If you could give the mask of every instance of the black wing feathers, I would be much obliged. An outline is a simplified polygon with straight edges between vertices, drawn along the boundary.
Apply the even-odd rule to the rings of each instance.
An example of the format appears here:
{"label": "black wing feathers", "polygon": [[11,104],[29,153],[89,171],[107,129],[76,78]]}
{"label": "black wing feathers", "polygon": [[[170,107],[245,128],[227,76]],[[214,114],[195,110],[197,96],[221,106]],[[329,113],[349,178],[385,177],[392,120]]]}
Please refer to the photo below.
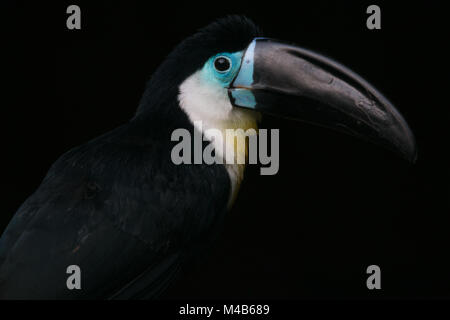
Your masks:
{"label": "black wing feathers", "polygon": [[[224,212],[229,195],[229,179],[223,166],[189,165],[174,166],[170,159],[170,130],[155,125],[150,129],[136,120],[63,155],[52,167],[39,188],[20,208],[0,240],[0,298],[124,298],[153,296],[175,276],[183,263],[191,254],[193,244],[201,242]],[[66,286],[66,268],[73,264],[80,266],[82,274],[82,290],[68,290]],[[140,276],[146,281],[132,281]]]}

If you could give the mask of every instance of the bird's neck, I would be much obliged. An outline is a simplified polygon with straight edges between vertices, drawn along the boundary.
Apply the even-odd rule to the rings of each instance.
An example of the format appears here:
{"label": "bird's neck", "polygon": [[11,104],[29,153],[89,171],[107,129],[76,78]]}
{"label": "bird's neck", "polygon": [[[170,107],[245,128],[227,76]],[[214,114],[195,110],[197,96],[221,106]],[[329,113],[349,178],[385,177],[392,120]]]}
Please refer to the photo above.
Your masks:
{"label": "bird's neck", "polygon": [[[205,137],[210,140],[219,156],[221,157],[229,175],[231,183],[231,191],[229,203],[229,208],[233,204],[239,190],[239,187],[244,177],[245,165],[248,159],[248,136],[253,135],[257,133],[257,125],[258,115],[249,110],[233,108],[228,115],[226,119],[212,119],[198,118],[193,115],[189,116],[198,130],[201,130]],[[222,146],[217,145],[221,142],[212,137],[209,129],[219,130],[222,134]]]}

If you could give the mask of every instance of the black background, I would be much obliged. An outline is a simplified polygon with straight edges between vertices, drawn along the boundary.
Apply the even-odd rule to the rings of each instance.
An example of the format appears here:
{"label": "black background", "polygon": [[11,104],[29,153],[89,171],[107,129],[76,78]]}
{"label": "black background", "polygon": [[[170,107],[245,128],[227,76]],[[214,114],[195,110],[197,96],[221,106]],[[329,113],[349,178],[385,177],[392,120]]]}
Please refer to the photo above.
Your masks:
{"label": "black background", "polygon": [[[2,3],[1,13],[2,33],[2,135],[0,233],[4,229],[17,208],[38,186],[52,163],[64,152],[118,126],[133,116],[147,80],[154,70],[177,43],[214,19],[232,13],[245,14],[261,26],[267,36],[289,41],[333,57],[371,82],[395,104],[407,120],[416,136],[419,149],[418,163],[412,165],[377,147],[329,130],[273,118],[265,118],[261,126],[280,128],[280,172],[274,176],[260,176],[258,166],[249,167],[238,198],[218,242],[203,264],[167,292],[166,298],[383,298],[404,297],[433,298],[450,296],[449,171],[447,154],[448,96],[448,74],[444,62],[448,56],[444,51],[449,35],[445,28],[445,13],[442,3],[428,1],[399,3],[376,2],[382,10],[382,30],[366,29],[366,9],[373,1],[354,2],[312,1],[235,2],[215,1],[204,3],[166,1],[162,3],[123,1],[59,1],[57,5],[18,1]],[[82,12],[82,30],[66,30],[66,9],[69,4],[79,4]],[[372,264],[380,265],[382,273],[382,290],[369,291],[366,287],[366,267]]]}

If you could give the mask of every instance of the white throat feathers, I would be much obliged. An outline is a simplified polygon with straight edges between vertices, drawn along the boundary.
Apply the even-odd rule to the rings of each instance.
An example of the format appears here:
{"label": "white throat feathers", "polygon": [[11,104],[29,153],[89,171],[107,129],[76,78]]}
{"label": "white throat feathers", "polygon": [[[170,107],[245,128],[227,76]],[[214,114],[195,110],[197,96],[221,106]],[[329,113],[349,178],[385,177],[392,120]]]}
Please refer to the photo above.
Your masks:
{"label": "white throat feathers", "polygon": [[[257,130],[257,123],[260,117],[259,113],[250,110],[233,107],[229,100],[227,89],[216,85],[209,84],[202,76],[201,71],[197,71],[183,82],[180,86],[178,99],[180,106],[186,113],[198,130],[203,130],[203,134],[207,129],[215,129],[220,130],[225,141],[223,141],[225,147],[218,148],[217,142],[206,134],[205,137],[212,142],[217,150],[224,150],[224,154],[229,154],[231,148],[235,158],[240,157],[247,159],[248,153],[248,146],[245,137],[238,138],[249,129]],[[238,164],[236,160],[233,164],[227,164],[224,158],[224,164],[230,177],[231,185],[231,191],[229,203],[229,208],[233,204],[239,189],[239,187],[244,175],[245,164]],[[236,135],[229,141],[226,140],[226,129],[243,129],[236,131]],[[197,126],[198,122],[202,122],[202,129]]]}

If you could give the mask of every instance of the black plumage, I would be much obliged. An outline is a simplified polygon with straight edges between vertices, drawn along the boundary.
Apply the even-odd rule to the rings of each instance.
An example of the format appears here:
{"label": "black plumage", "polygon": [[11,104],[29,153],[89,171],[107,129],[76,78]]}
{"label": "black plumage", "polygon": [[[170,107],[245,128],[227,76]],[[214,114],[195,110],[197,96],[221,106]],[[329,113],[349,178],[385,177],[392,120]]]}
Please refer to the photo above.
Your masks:
{"label": "black plumage", "polygon": [[[213,23],[181,43],[158,68],[149,82],[135,117],[120,127],[66,153],[53,164],[38,190],[22,204],[0,239],[0,298],[63,298],[144,298],[153,297],[160,293],[188,262],[207,246],[224,216],[230,192],[230,182],[224,165],[173,165],[170,155],[173,144],[170,140],[171,132],[177,128],[194,129],[186,114],[180,108],[177,101],[178,87],[183,80],[202,66],[209,57],[219,52],[243,50],[254,37],[261,34],[252,22],[242,17],[232,16]],[[70,265],[79,265],[82,272],[82,290],[68,290],[66,286],[66,268]]]}

